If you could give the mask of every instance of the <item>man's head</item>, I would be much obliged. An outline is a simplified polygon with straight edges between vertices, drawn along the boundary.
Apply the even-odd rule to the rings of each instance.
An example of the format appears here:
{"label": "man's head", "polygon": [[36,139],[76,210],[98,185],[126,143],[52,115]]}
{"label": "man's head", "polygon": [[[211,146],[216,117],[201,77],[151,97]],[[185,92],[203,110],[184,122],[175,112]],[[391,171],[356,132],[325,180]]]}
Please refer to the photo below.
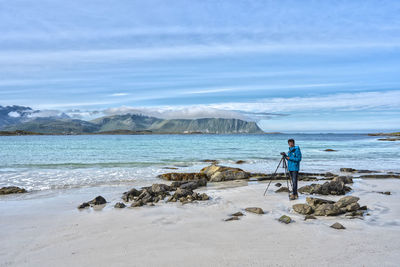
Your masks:
{"label": "man's head", "polygon": [[293,139],[289,139],[288,142],[289,147],[294,147],[295,145],[295,140]]}

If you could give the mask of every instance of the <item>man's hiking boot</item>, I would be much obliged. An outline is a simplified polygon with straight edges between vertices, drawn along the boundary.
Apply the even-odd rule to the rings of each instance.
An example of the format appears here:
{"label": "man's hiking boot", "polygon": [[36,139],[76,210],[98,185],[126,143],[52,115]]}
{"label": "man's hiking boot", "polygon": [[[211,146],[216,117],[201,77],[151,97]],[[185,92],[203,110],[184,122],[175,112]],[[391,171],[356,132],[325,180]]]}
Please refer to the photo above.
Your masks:
{"label": "man's hiking boot", "polygon": [[291,194],[289,197],[290,200],[295,200],[295,198],[296,200],[295,195]]}
{"label": "man's hiking boot", "polygon": [[298,194],[296,194],[294,195],[295,199],[298,199]]}

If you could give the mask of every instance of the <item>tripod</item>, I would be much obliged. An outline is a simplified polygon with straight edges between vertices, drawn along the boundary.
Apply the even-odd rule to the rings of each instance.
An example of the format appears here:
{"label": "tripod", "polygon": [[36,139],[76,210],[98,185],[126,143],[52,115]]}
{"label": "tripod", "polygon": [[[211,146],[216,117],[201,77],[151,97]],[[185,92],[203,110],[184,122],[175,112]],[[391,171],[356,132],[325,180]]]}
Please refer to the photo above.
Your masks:
{"label": "tripod", "polygon": [[288,191],[288,197],[290,198],[289,182],[291,186],[293,189],[290,172],[288,170],[286,158],[286,154],[284,154],[281,159],[275,171],[271,176],[268,185],[265,190],[264,195],[265,196],[274,176],[276,175],[279,168],[282,163],[282,168],[284,168],[287,185]]}

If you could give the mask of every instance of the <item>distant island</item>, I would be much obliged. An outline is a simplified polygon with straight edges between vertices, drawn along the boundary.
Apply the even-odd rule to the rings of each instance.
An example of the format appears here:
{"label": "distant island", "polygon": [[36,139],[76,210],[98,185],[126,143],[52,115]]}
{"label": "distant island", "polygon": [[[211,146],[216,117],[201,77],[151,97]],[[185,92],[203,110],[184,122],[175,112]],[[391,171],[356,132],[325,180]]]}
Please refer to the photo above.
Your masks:
{"label": "distant island", "polygon": [[379,138],[378,141],[400,141],[400,132],[394,132],[392,133],[371,133],[367,135],[372,136],[383,136],[387,138]]}
{"label": "distant island", "polygon": [[[212,118],[190,119],[164,119],[136,114],[130,114],[107,116],[102,117],[89,121],[78,119],[73,119],[66,116],[60,117],[35,117],[30,115],[36,112],[27,107],[16,106],[4,107],[0,107],[0,135],[27,135],[50,134],[60,135],[61,134],[69,135],[92,134],[262,134],[264,133],[255,122],[251,122],[238,119]],[[14,115],[10,117],[10,113]]]}

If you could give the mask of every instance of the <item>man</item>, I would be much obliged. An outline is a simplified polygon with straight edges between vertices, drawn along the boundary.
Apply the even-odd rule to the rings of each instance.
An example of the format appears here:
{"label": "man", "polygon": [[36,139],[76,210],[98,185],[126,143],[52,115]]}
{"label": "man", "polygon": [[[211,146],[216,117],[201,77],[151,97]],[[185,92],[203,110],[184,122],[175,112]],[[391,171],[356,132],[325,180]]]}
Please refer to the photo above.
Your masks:
{"label": "man", "polygon": [[286,158],[288,161],[288,168],[292,180],[293,190],[292,194],[290,196],[290,200],[293,200],[298,198],[297,188],[298,180],[298,174],[300,167],[300,162],[302,158],[301,152],[299,147],[295,146],[295,142],[294,139],[289,139],[288,142],[289,147],[289,151]]}

